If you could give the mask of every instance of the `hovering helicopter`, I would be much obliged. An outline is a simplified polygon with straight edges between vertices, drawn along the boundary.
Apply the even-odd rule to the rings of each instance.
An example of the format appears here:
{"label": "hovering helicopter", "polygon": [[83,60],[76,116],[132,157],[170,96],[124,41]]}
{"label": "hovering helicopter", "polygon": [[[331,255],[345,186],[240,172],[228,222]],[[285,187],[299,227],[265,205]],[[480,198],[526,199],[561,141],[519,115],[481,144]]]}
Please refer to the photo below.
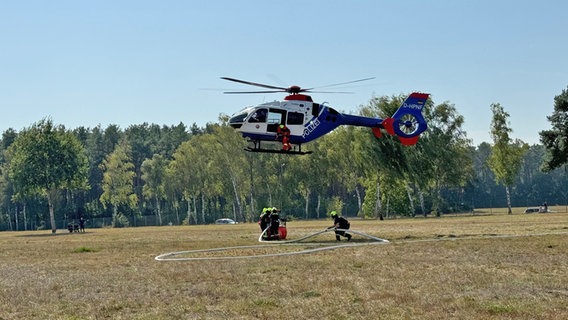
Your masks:
{"label": "hovering helicopter", "polygon": [[[312,151],[301,151],[302,144],[312,141],[323,136],[341,125],[348,125],[370,127],[377,138],[382,137],[381,129],[385,129],[388,134],[397,136],[403,145],[413,145],[417,143],[420,134],[427,129],[427,124],[421,112],[430,94],[415,92],[409,95],[392,117],[384,119],[367,117],[340,113],[334,109],[324,104],[315,103],[310,96],[302,93],[313,92],[313,88],[304,89],[295,85],[287,88],[263,84],[226,77],[220,77],[225,80],[264,88],[271,90],[253,91],[232,91],[223,93],[230,94],[275,93],[285,92],[289,94],[283,101],[274,101],[244,108],[229,118],[229,125],[242,134],[251,144],[244,150],[252,152],[259,152],[297,154],[308,154]],[[282,142],[282,137],[279,128],[285,127],[289,129],[289,135],[286,142],[292,147],[279,149],[269,148],[263,148],[263,144],[268,145]],[[369,80],[374,78],[368,78],[331,85],[325,87],[342,85]]]}

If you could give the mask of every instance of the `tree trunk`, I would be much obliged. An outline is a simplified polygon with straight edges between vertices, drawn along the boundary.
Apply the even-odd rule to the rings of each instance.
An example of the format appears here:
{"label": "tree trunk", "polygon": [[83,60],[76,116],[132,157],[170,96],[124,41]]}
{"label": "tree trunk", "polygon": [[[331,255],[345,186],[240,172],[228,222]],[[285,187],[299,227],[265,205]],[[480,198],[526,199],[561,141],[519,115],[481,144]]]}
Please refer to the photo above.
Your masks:
{"label": "tree trunk", "polygon": [[305,218],[308,219],[309,217],[309,198],[310,192],[309,187],[306,191],[304,198],[305,198]]}
{"label": "tree trunk", "polygon": [[411,187],[407,185],[406,190],[407,188],[407,194],[409,201],[410,210],[411,216],[415,217],[414,206],[414,201],[412,195],[412,189]]}
{"label": "tree trunk", "polygon": [[355,190],[357,198],[358,208],[357,216],[361,216],[364,218],[365,218],[363,213],[362,210],[362,198],[361,191],[360,191],[358,186],[355,186]]}
{"label": "tree trunk", "polygon": [[162,226],[162,219],[161,212],[160,201],[158,197],[156,195],[155,199],[156,203],[156,207],[157,211],[159,225]]}
{"label": "tree trunk", "polygon": [[377,217],[381,220],[385,220],[384,219],[382,211],[381,192],[380,191],[380,180],[378,176],[377,175],[376,192],[376,202],[374,215],[376,219]]}
{"label": "tree trunk", "polygon": [[436,216],[439,217],[441,216],[441,211],[442,211],[440,207],[441,201],[441,187],[439,186],[437,186],[436,197]]}
{"label": "tree trunk", "polygon": [[316,213],[316,215],[318,219],[320,218],[321,202],[321,196],[318,192],[317,200]]}
{"label": "tree trunk", "polygon": [[246,215],[245,221],[253,221],[255,217],[256,209],[254,186],[253,162],[251,160],[250,173],[250,185],[249,196],[250,198],[248,212]]}
{"label": "tree trunk", "polygon": [[237,183],[236,178],[235,178],[231,176],[231,180],[233,188],[234,196],[235,196],[235,200],[237,207],[239,217],[243,217],[242,208],[242,207],[239,196],[237,187]]}
{"label": "tree trunk", "polygon": [[111,222],[111,226],[112,224],[113,228],[116,222],[118,210],[118,205],[113,205],[113,210]]}
{"label": "tree trunk", "polygon": [[24,226],[24,230],[28,231],[27,224],[27,218],[26,207],[26,203],[24,203],[23,206],[23,212]]}
{"label": "tree trunk", "polygon": [[[201,209],[201,213],[202,223],[205,223],[205,198],[203,192],[201,195],[201,202],[202,206]],[[197,218],[196,220],[196,225],[197,223]],[[195,211],[196,209],[197,210],[196,207],[195,206]],[[196,212],[197,215],[197,211]]]}
{"label": "tree trunk", "polygon": [[47,195],[48,200],[48,204],[49,210],[50,220],[52,232],[52,234],[55,234],[57,228],[56,227],[54,214],[54,210],[53,206],[52,199],[50,192],[48,192],[48,197]]}
{"label": "tree trunk", "polygon": [[179,212],[179,206],[177,200],[175,200],[174,211],[175,209],[176,217],[176,221],[177,225],[180,225]]}
{"label": "tree trunk", "polygon": [[427,215],[427,213],[425,209],[424,193],[419,188],[419,197],[421,210],[424,217],[428,216]]}
{"label": "tree trunk", "polygon": [[[9,215],[10,215],[11,209],[9,205],[8,207],[8,218],[10,231],[15,231],[13,226],[12,223],[12,219]],[[17,206],[16,204],[16,209],[14,209],[15,213],[16,216],[17,212]]]}
{"label": "tree trunk", "polygon": [[188,225],[192,223],[190,221],[191,219],[191,199],[193,198],[189,197],[186,199],[187,203],[187,221]]}
{"label": "tree trunk", "polygon": [[15,215],[14,213],[15,227],[15,231],[19,231],[19,217],[18,219],[19,214],[18,210],[18,206],[16,206]]}
{"label": "tree trunk", "polygon": [[254,193],[251,186],[250,195],[250,203],[249,210],[246,210],[251,212],[247,213],[247,218],[246,216],[245,221],[252,221],[254,218],[256,210],[256,205],[254,197]]}
{"label": "tree trunk", "polygon": [[269,199],[268,203],[272,204],[273,203],[272,194],[270,187],[270,184],[266,183],[266,190],[268,193],[268,199]]}
{"label": "tree trunk", "polygon": [[512,214],[511,199],[509,186],[505,186],[506,192],[507,204],[508,210],[508,214]]}

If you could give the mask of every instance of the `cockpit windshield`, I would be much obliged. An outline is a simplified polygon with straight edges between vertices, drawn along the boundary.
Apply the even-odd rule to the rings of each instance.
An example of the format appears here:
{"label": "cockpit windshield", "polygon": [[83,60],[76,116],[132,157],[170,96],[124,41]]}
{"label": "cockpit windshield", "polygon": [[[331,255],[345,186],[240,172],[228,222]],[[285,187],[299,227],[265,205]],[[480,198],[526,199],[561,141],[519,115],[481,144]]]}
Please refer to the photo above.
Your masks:
{"label": "cockpit windshield", "polygon": [[240,123],[244,122],[244,119],[248,116],[248,112],[242,112],[235,115],[230,118],[229,123]]}
{"label": "cockpit windshield", "polygon": [[234,128],[237,129],[241,127],[244,121],[249,114],[251,110],[250,108],[246,108],[248,109],[244,109],[239,112],[234,114],[229,120],[229,125]]}
{"label": "cockpit windshield", "polygon": [[271,106],[278,102],[271,103],[267,103],[257,106],[249,106],[234,114],[233,114],[229,120],[229,125],[236,129],[240,128],[245,122],[256,123],[262,123],[271,122],[271,118],[270,114],[272,114],[270,106]]}

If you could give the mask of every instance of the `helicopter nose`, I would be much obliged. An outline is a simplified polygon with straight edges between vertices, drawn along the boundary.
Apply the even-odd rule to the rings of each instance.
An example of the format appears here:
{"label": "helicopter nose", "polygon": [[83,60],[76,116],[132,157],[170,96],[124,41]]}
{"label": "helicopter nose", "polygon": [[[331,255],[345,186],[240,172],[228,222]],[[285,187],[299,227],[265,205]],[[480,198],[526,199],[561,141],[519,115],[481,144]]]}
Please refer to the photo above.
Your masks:
{"label": "helicopter nose", "polygon": [[232,128],[237,129],[238,129],[242,126],[244,122],[244,118],[245,118],[247,114],[245,112],[244,114],[240,114],[232,117],[229,119],[229,124]]}

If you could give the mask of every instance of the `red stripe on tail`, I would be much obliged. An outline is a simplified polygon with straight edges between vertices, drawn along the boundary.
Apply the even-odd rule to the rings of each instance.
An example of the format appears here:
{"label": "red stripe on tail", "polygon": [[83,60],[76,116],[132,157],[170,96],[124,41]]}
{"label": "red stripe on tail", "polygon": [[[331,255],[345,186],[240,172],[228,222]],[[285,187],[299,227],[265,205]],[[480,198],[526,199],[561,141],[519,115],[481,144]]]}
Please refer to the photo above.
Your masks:
{"label": "red stripe on tail", "polygon": [[376,138],[382,138],[382,136],[381,129],[377,127],[372,127],[372,129],[373,133]]}
{"label": "red stripe on tail", "polygon": [[382,124],[385,129],[390,135],[394,135],[394,128],[393,126],[394,122],[394,118],[388,118],[383,120]]}
{"label": "red stripe on tail", "polygon": [[415,92],[413,93],[408,97],[414,98],[423,99],[427,100],[429,96],[429,94],[425,93],[419,93]]}
{"label": "red stripe on tail", "polygon": [[419,138],[419,136],[411,137],[412,138],[408,138],[400,137],[399,135],[399,139],[403,145],[407,146],[411,146],[416,144],[418,142]]}

